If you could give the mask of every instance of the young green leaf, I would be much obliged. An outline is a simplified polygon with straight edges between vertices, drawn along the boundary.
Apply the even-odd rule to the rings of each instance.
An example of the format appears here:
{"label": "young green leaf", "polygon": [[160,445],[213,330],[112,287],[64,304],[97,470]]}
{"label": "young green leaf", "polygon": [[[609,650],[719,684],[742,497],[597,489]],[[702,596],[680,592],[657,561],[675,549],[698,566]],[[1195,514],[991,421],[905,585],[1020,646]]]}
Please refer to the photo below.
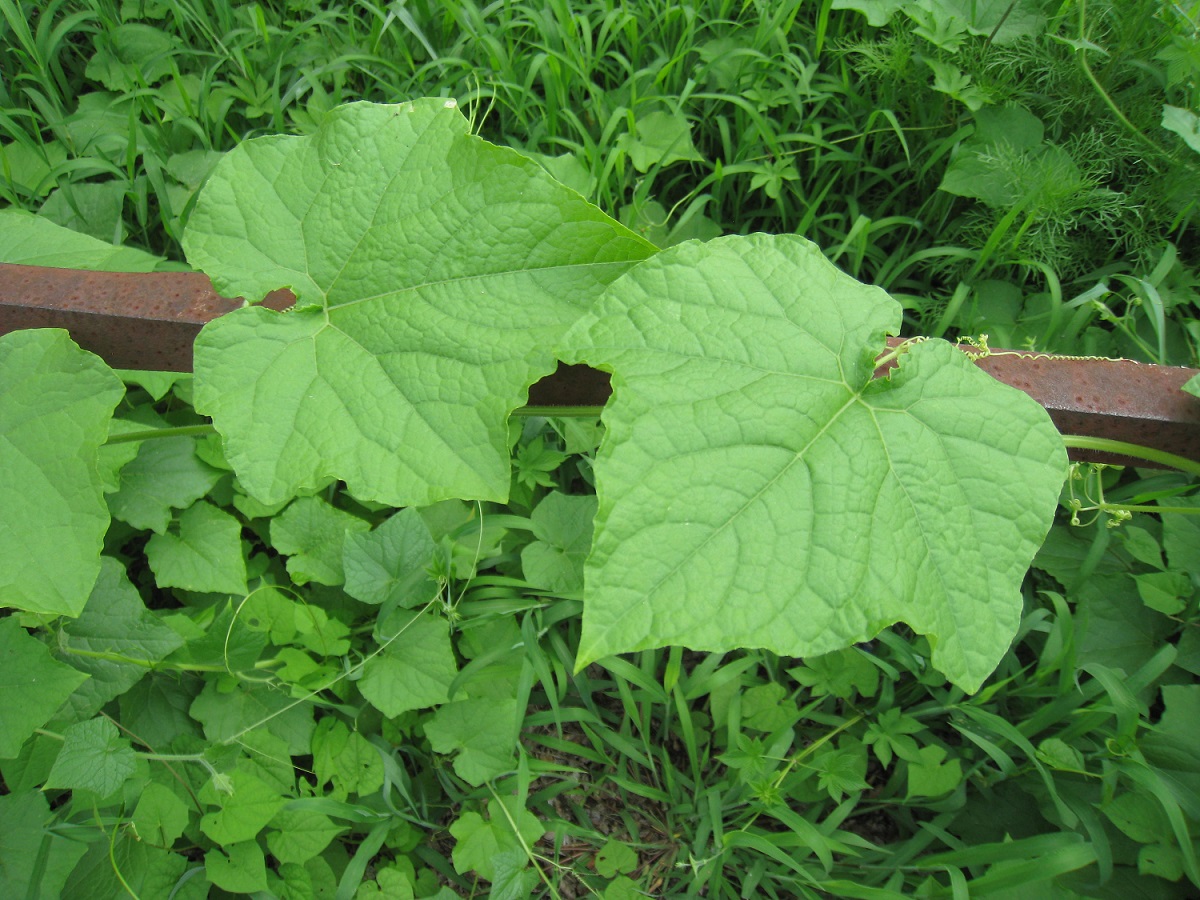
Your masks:
{"label": "young green leaf", "polygon": [[1058,738],[1045,738],[1037,744],[1037,758],[1050,767],[1058,770],[1080,772],[1086,770],[1086,763],[1080,751],[1066,742]]}
{"label": "young green leaf", "polygon": [[365,663],[363,676],[359,682],[359,688],[365,698],[388,717],[395,717],[406,711],[430,707],[449,701],[448,689],[458,673],[447,622],[444,618],[428,614],[398,611],[385,622],[381,632],[397,635],[388,641],[382,652]]}
{"label": "young green leaf", "polygon": [[1028,396],[993,380],[947,343],[932,340],[912,346],[889,377],[871,380],[884,335],[899,329],[900,306],[880,290],[850,280],[801,237],[758,235],[675,247],[627,273],[565,339],[563,358],[613,372],[614,396],[603,417],[609,430],[596,462],[597,482],[604,484],[586,576],[587,596],[577,670],[608,654],[671,644],[714,650],[761,646],[786,655],[815,655],[865,640],[900,619],[931,638],[934,665],[963,688],[975,691],[997,664],[1015,633],[1021,609],[1020,582],[1051,521],[1067,462],[1061,439],[1043,409]]}
{"label": "young green leaf", "polygon": [[215,680],[210,680],[192,703],[189,710],[192,717],[201,723],[208,740],[217,743],[228,742],[260,726],[285,742],[290,755],[308,754],[314,728],[314,711],[311,705],[292,701],[288,695],[271,686],[242,681],[232,690],[222,691]]}
{"label": "young green leaf", "polygon": [[551,591],[565,592],[582,590],[584,559],[590,547],[597,503],[595,495],[571,496],[554,491],[542,499],[532,512],[530,518],[536,540],[523,548],[521,555],[524,576],[530,583]]}
{"label": "young green leaf", "polygon": [[297,309],[283,314],[259,307],[238,310],[206,326],[196,342],[196,410],[212,416],[241,482],[261,502],[272,503],[333,476],[345,480],[354,496],[398,506],[421,505],[452,497],[504,500],[510,481],[506,418],[525,401],[528,384],[555,368],[550,348],[607,284],[655,248],[600,212],[528,159],[475,137],[451,100],[420,100],[393,105],[352,104],[330,111],[315,135],[268,137],[244,142],[222,159],[203,190],[183,240],[189,261],[207,272],[221,292],[255,299],[286,285],[298,295]]}
{"label": "young green leaf", "polygon": [[[1171,568],[1183,572],[1200,572],[1200,515],[1163,515],[1162,545]],[[1172,497],[1171,505],[1200,509],[1200,497]]]}
{"label": "young green leaf", "polygon": [[345,591],[357,600],[375,605],[392,604],[404,607],[422,605],[433,599],[438,589],[436,582],[425,572],[433,558],[435,547],[429,529],[414,508],[408,508],[397,513],[369,533],[347,532],[343,549],[343,566],[345,574]]}
{"label": "young green leaf", "polygon": [[64,733],[64,744],[46,780],[45,787],[92,791],[101,798],[109,796],[119,788],[133,775],[136,765],[136,757],[127,738],[123,737],[111,719],[96,718],[72,724]]}
{"label": "young green leaf", "polygon": [[1123,669],[1128,675],[1135,672],[1158,652],[1172,630],[1171,622],[1161,614],[1144,605],[1136,589],[1136,583],[1128,575],[1110,576],[1093,575],[1080,589],[1073,598],[1077,603],[1076,627],[1078,631],[1077,662],[1081,665],[1092,662]]}
{"label": "young green leaf", "polygon": [[[168,663],[179,663],[185,665],[209,666],[235,673],[250,669],[255,665],[268,643],[268,636],[250,625],[251,615],[243,617],[241,604],[230,598],[213,604],[205,613],[206,627],[190,635],[186,645],[168,659]],[[179,624],[181,631],[186,626]]]}
{"label": "young green leaf", "polygon": [[146,558],[160,587],[178,587],[189,591],[240,594],[246,593],[246,569],[241,540],[241,525],[236,518],[207,502],[201,501],[188,508],[179,517],[179,536],[167,532],[153,535],[145,547]]}
{"label": "young green leaf", "polygon": [[282,795],[290,796],[295,793],[297,772],[290,757],[287,745],[283,740],[273,735],[264,728],[246,733],[239,738],[239,746],[248,755],[238,761],[237,768],[256,777]]}
{"label": "young green leaf", "polygon": [[743,722],[746,728],[767,733],[772,733],[786,727],[796,720],[795,704],[786,702],[787,689],[776,681],[745,689],[742,695],[742,712]]}
{"label": "young green leaf", "polygon": [[370,527],[368,522],[352,514],[334,507],[320,497],[303,497],[296,500],[270,522],[270,542],[279,552],[289,556],[286,564],[288,572],[296,583],[302,585],[312,581],[328,585],[340,585],[344,582],[343,557],[344,542],[349,534],[368,531]]}
{"label": "young green leaf", "polygon": [[1138,592],[1146,606],[1166,615],[1175,615],[1183,610],[1192,592],[1192,585],[1189,576],[1181,571],[1145,573],[1133,576]]}
{"label": "young green leaf", "polygon": [[1139,740],[1139,749],[1144,751],[1146,758],[1159,774],[1172,785],[1193,820],[1200,818],[1200,747],[1195,739],[1196,723],[1200,718],[1200,684],[1178,685],[1171,684],[1162,686],[1162,697],[1165,709],[1153,732]]}
{"label": "young green leaf", "polygon": [[208,850],[205,856],[205,871],[208,878],[215,886],[229,892],[248,894],[267,890],[267,873],[263,851],[256,841],[247,840],[242,842]]}
{"label": "young green leaf", "polygon": [[[182,854],[157,847],[136,839],[131,831],[122,829],[118,834],[109,864],[103,871],[112,873],[112,887],[108,890],[108,885],[86,878],[76,882],[80,886],[74,891],[67,889],[62,898],[85,896],[116,896],[126,888],[129,896],[145,897],[172,897],[176,900],[201,900],[203,892],[208,886],[204,879],[199,877],[183,878],[189,867],[189,859]],[[124,885],[117,881],[116,871],[122,874]],[[80,869],[73,876],[79,879]]]}
{"label": "young green leaf", "polygon": [[874,754],[885,767],[890,765],[894,754],[905,760],[920,761],[918,745],[911,735],[921,732],[925,727],[920,721],[905,713],[899,707],[890,707],[883,712],[874,720],[869,723],[863,740],[866,745],[873,745]]}
{"label": "young green leaf", "polygon": [[172,789],[151,781],[143,790],[131,819],[138,838],[158,847],[170,847],[183,833],[189,821],[189,807]]}
{"label": "young green leaf", "polygon": [[868,758],[865,745],[853,739],[847,739],[836,747],[828,745],[815,756],[813,764],[817,771],[819,789],[827,791],[835,801],[841,802],[844,794],[868,790],[869,786],[865,780],[867,772]]}
{"label": "young green leaf", "polygon": [[637,170],[644,173],[657,166],[665,166],[682,161],[703,161],[693,142],[690,123],[683,114],[657,110],[639,117],[632,132],[620,136],[617,141],[617,147],[629,154],[630,159]]}
{"label": "young green leaf", "polygon": [[629,845],[610,838],[596,854],[594,862],[595,868],[598,873],[607,878],[611,878],[620,873],[629,873],[635,870],[638,864],[638,857],[636,853]]}
{"label": "young green leaf", "polygon": [[626,876],[619,876],[607,885],[602,896],[602,900],[639,900],[646,895],[636,882]]}
{"label": "young green leaf", "polygon": [[107,437],[111,414],[125,392],[119,378],[97,357],[78,348],[64,330],[46,329],[14,332],[0,337],[0,470],[4,473],[0,496],[0,605],[47,614],[79,615],[98,574],[103,536],[109,524],[97,461],[98,450]]}
{"label": "young green leaf", "polygon": [[185,686],[168,674],[164,675],[152,675],[141,680],[118,698],[119,710],[119,721],[148,746],[154,748],[166,747],[178,739],[190,740],[199,739],[200,725],[190,717],[188,710],[198,686],[192,685]]}
{"label": "young green leaf", "polygon": [[221,472],[199,459],[196,453],[197,443],[194,437],[176,436],[143,441],[136,458],[122,469],[119,476],[120,488],[108,497],[109,508],[113,517],[140,529],[148,529],[160,534],[164,533],[170,523],[173,509],[186,509],[209,492],[220,478]]}
{"label": "young green leaf", "polygon": [[207,802],[219,804],[219,809],[204,815],[200,822],[200,829],[212,840],[223,845],[252,840],[282,808],[286,800],[274,788],[241,768],[229,775],[230,789],[226,791],[218,791],[210,784],[206,785],[200,797]]}
{"label": "young green leaf", "polygon": [[492,863],[494,871],[488,900],[525,900],[533,895],[534,888],[541,880],[537,871],[529,866],[529,852],[522,848],[499,852],[493,858]]}
{"label": "young green leaf", "polygon": [[392,866],[376,871],[374,880],[367,881],[360,885],[354,895],[354,900],[414,900],[414,894],[412,882],[405,872],[401,871],[396,867]]}
{"label": "young green leaf", "polygon": [[532,846],[545,832],[545,828],[535,815],[524,808],[517,797],[505,796],[487,802],[488,820],[473,812],[465,813],[448,829],[457,842],[452,855],[455,870],[463,874],[473,871],[490,881],[497,877],[496,859],[503,854],[519,854],[524,861],[528,859],[524,848]]}
{"label": "young green leaf", "polygon": [[514,752],[517,738],[516,719],[516,701],[489,698],[457,701],[443,705],[425,725],[425,732],[435,752],[446,754],[458,751],[453,763],[455,772],[470,784],[478,786],[512,769],[514,765]]}
{"label": "young green leaf", "polygon": [[313,810],[284,808],[279,811],[271,822],[272,829],[267,836],[267,845],[273,856],[282,863],[303,863],[322,852],[325,848],[343,829],[332,822],[326,815]]}
{"label": "young green leaf", "polygon": [[937,745],[930,745],[919,749],[919,761],[909,761],[908,766],[908,785],[906,798],[923,797],[937,797],[948,793],[956,788],[962,780],[961,762],[958,758],[947,759],[946,749]]}
{"label": "young green leaf", "polygon": [[1164,105],[1162,109],[1162,116],[1161,123],[1162,127],[1180,136],[1190,148],[1200,154],[1200,116],[1190,110],[1168,105]]}
{"label": "young green leaf", "polygon": [[879,669],[863,654],[852,648],[846,648],[828,654],[807,658],[803,666],[788,669],[788,673],[800,683],[809,688],[814,696],[830,695],[849,700],[857,694],[867,697],[875,695],[879,681]]}
{"label": "young green leaf", "polygon": [[[320,898],[335,897],[338,890],[338,879],[330,865],[323,856],[317,856],[302,865],[293,863],[281,864],[279,868],[282,884],[277,885],[276,895],[300,898]],[[268,871],[268,879],[272,875]]]}
{"label": "young green leaf", "polygon": [[313,768],[319,786],[331,785],[330,795],[338,799],[344,799],[351,794],[367,795],[377,790],[384,782],[384,767],[378,750],[359,732],[350,730],[344,723],[335,719],[325,718],[317,725],[312,742]]}

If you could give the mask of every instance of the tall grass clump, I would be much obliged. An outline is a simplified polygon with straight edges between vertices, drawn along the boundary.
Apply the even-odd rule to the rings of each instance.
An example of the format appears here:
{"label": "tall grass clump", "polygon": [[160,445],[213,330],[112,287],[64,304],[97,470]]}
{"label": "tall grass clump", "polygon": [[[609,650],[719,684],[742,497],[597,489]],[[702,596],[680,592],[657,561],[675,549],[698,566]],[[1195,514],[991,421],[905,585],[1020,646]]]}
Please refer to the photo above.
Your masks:
{"label": "tall grass clump", "polygon": [[989,331],[1009,345],[1182,361],[1196,357],[1191,332],[1159,336],[1146,309],[1160,302],[1167,317],[1187,317],[1196,297],[1192,272],[1200,161],[1187,129],[1194,126],[1200,53],[1195,10],[1164,0],[921,4],[872,9],[850,2],[653,2],[633,8],[609,2],[325,4],[298,2],[226,3],[4,0],[0,129],[4,200],[106,240],[128,241],[178,260],[178,239],[199,187],[221,152],[256,133],[312,131],[332,107],[355,98],[387,102],[424,95],[456,97],[486,138],[522,148],[558,177],[661,245],[728,232],[797,232],[814,239],[843,269],[905,298],[912,330],[935,334]]}

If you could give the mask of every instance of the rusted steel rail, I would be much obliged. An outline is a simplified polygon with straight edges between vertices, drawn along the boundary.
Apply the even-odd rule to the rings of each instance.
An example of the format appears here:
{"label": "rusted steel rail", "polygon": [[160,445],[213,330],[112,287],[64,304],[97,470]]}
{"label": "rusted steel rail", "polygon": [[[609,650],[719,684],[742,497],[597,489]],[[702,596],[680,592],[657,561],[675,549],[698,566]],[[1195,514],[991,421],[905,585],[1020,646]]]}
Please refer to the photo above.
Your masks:
{"label": "rusted steel rail", "polygon": [[[241,301],[218,296],[207,277],[198,273],[113,273],[0,264],[0,335],[21,328],[56,327],[68,329],[75,341],[117,368],[191,371],[192,343],[204,323],[241,305]],[[1098,360],[1002,353],[979,360],[977,364],[999,380],[1023,390],[1044,406],[1062,433],[1107,438],[1150,447],[1200,461],[1200,401],[1179,389],[1198,370],[1135,363],[1123,360]],[[582,366],[565,366],[530,389],[530,404],[600,406],[609,396],[608,376]],[[294,299],[287,291],[276,291],[264,302],[274,309],[285,309]],[[1072,450],[1072,458],[1125,463],[1122,458]]]}

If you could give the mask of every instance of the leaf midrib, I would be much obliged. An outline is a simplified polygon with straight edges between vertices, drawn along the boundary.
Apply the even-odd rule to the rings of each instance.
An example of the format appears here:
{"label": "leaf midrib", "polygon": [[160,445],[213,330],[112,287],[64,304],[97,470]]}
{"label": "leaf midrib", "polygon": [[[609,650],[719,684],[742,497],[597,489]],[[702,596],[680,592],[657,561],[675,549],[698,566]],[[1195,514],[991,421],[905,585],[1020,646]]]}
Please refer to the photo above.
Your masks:
{"label": "leaf midrib", "polygon": [[444,286],[485,279],[534,273],[547,273],[565,270],[578,270],[601,269],[608,267],[619,267],[627,269],[642,261],[643,258],[600,262],[586,262],[501,270],[481,273],[467,274],[404,286],[380,293],[333,304],[326,304],[325,309],[331,311],[351,307],[366,302],[394,297],[406,293],[415,292],[434,287]]}

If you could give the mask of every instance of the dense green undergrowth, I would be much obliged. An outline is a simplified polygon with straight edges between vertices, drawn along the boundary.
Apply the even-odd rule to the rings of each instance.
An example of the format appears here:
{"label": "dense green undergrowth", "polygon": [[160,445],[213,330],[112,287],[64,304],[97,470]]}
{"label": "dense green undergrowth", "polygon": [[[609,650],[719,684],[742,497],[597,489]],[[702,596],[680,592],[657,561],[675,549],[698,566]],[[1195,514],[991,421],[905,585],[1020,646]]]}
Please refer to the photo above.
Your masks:
{"label": "dense green undergrowth", "polygon": [[[273,508],[246,495],[211,435],[112,445],[106,463],[115,475],[102,572],[80,617],[11,616],[3,620],[4,734],[37,733],[0,747],[3,884],[11,896],[113,897],[272,896],[279,897],[634,896],[897,897],[908,896],[1189,897],[1194,889],[1200,644],[1194,623],[1197,533],[1191,517],[1138,514],[1115,531],[1102,518],[1086,526],[1055,525],[1025,585],[1017,637],[982,691],[969,696],[930,666],[928,642],[899,626],[846,650],[799,659],[758,651],[701,653],[674,648],[606,658],[575,673],[599,423],[591,419],[517,419],[509,504],[450,502],[401,511],[360,503],[336,484]],[[191,377],[140,376],[120,405],[122,428],[191,425]],[[1187,487],[1181,475],[1118,479],[1108,470],[1106,501],[1131,505]]]}
{"label": "dense green undergrowth", "polygon": [[[879,583],[819,630],[771,637],[815,648],[795,657],[762,650],[772,623],[733,623],[761,597],[826,595],[840,570],[795,589],[784,561],[855,528],[831,517],[811,536],[779,527],[807,496],[793,487],[762,501],[769,527],[725,503],[766,470],[756,447],[808,428],[870,456],[862,431],[811,403],[775,430],[776,402],[829,375],[811,367],[770,390],[736,372],[816,353],[744,324],[777,300],[808,341],[827,333],[770,274],[827,283],[847,322],[861,313],[874,324],[839,364],[867,366],[892,321],[883,301],[829,275],[802,241],[734,238],[653,255],[581,318],[568,305],[523,306],[529,337],[504,339],[429,292],[441,265],[470,257],[505,303],[589,295],[656,247],[727,232],[800,232],[843,268],[900,298],[907,328],[935,334],[991,332],[991,343],[1195,363],[1193,223],[1196,12],[1177,4],[829,3],[671,7],[635,15],[613,5],[324,5],[24,4],[0,0],[14,51],[4,58],[5,191],[41,219],[2,214],[7,259],[134,269],[165,264],[130,248],[72,247],[46,220],[178,258],[186,224],[188,260],[247,297],[289,283],[302,297],[286,318],[246,309],[200,339],[196,377],[124,372],[125,386],[51,335],[4,344],[6,499],[4,604],[20,609],[0,620],[0,679],[11,699],[0,714],[0,883],[6,896],[521,897],[1189,897],[1200,883],[1194,834],[1200,821],[1198,540],[1188,477],[1155,471],[1079,470],[1028,576],[1020,577],[1046,526],[1022,524],[1028,547],[1001,565],[998,552],[1021,541],[988,532],[996,557],[957,543],[956,606],[971,590],[1005,599],[950,624],[927,614],[897,553]],[[497,200],[454,179],[504,165],[582,233],[610,227],[610,275],[539,284],[520,238],[499,251],[487,227],[416,233],[393,268],[339,254],[344,219],[296,211],[313,178],[297,177],[276,195],[246,188],[246,173],[314,171],[308,148],[361,150],[338,126],[342,99],[460,98],[476,132],[519,148],[635,231],[609,225],[503,154],[437,151],[422,182],[430,196]],[[740,544],[706,539],[671,613],[638,648],[596,618],[659,547],[666,562],[705,515],[740,524]],[[596,419],[506,415],[555,351],[612,368],[620,383],[604,427]],[[983,518],[1020,519],[1035,503],[1008,491],[1036,470],[972,475],[940,461],[909,460],[939,490],[971,481],[976,520],[940,522],[938,540],[979,532]],[[98,569],[74,568],[72,535],[20,531],[56,503],[27,489],[46,474],[78,488]],[[20,411],[96,381],[52,426],[86,430],[99,456],[62,459]],[[411,332],[457,397],[415,395],[400,352]],[[847,487],[840,468],[814,466],[813,483],[893,509],[864,464]],[[937,399],[929,373],[951,370],[934,343],[908,350],[915,399]],[[220,158],[249,135],[291,131],[314,138],[242,145],[203,195],[196,191]],[[400,285],[425,305],[405,324],[374,301]],[[860,386],[839,372],[860,407],[883,416],[888,385]],[[651,351],[714,359],[717,376],[664,364]],[[329,257],[296,265],[288,217],[307,243]],[[690,457],[707,465],[671,471],[638,495],[645,474]],[[727,608],[688,603],[730,578]],[[367,178],[343,196],[390,197]],[[446,442],[428,468],[430,433]],[[666,333],[669,319],[702,327]]]}

